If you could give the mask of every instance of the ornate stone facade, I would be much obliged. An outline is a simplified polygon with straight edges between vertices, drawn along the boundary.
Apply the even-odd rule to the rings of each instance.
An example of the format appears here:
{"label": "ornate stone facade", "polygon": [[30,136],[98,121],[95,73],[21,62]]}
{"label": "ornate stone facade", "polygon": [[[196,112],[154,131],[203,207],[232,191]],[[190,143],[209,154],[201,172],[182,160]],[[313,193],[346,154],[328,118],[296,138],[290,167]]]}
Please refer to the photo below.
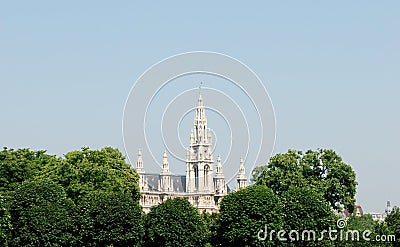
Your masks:
{"label": "ornate stone facade", "polygon": [[[136,170],[139,175],[139,185],[142,196],[140,202],[145,213],[149,212],[151,207],[160,203],[170,198],[180,197],[187,198],[189,202],[201,211],[205,210],[210,213],[218,211],[220,202],[223,196],[230,192],[230,188],[226,184],[222,168],[222,162],[220,156],[218,156],[214,172],[213,143],[211,131],[207,125],[207,120],[201,94],[199,94],[198,103],[195,111],[194,126],[190,133],[190,146],[186,153],[186,174],[182,176],[170,174],[169,164],[166,152],[164,152],[162,160],[162,169],[160,174],[151,174],[145,173],[143,159],[141,151],[139,149],[136,165]],[[247,179],[243,160],[241,157],[238,175],[237,174],[238,189],[247,186]]]}

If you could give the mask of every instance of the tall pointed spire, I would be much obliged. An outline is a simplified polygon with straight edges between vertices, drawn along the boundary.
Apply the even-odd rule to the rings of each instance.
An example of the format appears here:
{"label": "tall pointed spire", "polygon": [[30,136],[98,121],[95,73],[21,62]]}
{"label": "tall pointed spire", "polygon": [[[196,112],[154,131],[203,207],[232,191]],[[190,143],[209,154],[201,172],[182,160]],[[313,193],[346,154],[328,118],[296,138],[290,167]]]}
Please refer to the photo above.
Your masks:
{"label": "tall pointed spire", "polygon": [[203,100],[201,92],[201,85],[200,85],[197,105],[195,109],[194,123],[193,132],[190,133],[190,142],[189,153],[187,154],[186,165],[186,192],[192,192],[209,193],[210,191],[214,191],[214,184],[213,180],[214,172],[214,162],[212,152],[212,137],[210,133],[211,131],[207,126],[207,119],[205,113],[205,107],[203,104]]}
{"label": "tall pointed spire", "polygon": [[208,142],[208,132],[210,131],[207,126],[207,119],[205,113],[205,107],[204,107],[201,93],[200,91],[198,100],[198,104],[195,111],[196,111],[194,121],[194,143],[192,144],[204,144]]}

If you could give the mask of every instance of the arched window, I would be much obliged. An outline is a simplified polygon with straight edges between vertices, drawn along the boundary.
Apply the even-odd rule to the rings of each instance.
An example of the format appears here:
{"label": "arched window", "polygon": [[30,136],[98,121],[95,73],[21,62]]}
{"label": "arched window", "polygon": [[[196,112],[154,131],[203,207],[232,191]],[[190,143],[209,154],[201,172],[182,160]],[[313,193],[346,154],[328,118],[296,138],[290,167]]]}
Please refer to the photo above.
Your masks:
{"label": "arched window", "polygon": [[208,189],[208,188],[209,180],[208,182],[209,177],[209,175],[208,177],[209,173],[210,167],[207,165],[205,165],[204,170],[204,188]]}
{"label": "arched window", "polygon": [[199,178],[199,174],[198,167],[196,164],[193,168],[194,168],[195,182],[195,190],[197,191],[199,186],[198,182]]}

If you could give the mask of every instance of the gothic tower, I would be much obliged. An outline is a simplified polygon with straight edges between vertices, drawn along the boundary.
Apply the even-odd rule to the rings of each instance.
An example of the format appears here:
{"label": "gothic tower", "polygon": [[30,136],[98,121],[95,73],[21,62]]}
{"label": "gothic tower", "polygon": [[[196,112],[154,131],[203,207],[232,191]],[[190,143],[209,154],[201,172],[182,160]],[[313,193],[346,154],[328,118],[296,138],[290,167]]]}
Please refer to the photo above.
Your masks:
{"label": "gothic tower", "polygon": [[191,131],[190,138],[190,147],[186,155],[186,192],[191,193],[214,193],[213,168],[214,164],[212,152],[212,140],[211,131],[207,126],[207,120],[201,94],[199,93],[198,104],[195,110],[194,127]]}

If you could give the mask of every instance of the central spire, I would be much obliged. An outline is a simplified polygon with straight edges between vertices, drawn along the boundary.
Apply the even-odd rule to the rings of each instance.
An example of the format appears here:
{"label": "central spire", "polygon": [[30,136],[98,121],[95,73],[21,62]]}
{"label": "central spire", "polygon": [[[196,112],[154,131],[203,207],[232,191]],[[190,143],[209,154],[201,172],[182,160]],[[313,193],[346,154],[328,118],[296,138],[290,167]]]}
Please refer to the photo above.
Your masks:
{"label": "central spire", "polygon": [[203,101],[201,93],[199,93],[198,104],[196,108],[195,108],[194,129],[194,140],[193,144],[197,144],[197,145],[201,144],[205,144],[209,142],[208,138],[208,134],[209,130],[207,127],[207,119],[205,113],[205,108],[203,104]]}
{"label": "central spire", "polygon": [[213,179],[214,167],[211,130],[207,126],[207,119],[205,113],[205,107],[203,104],[203,100],[201,92],[201,85],[199,88],[198,104],[195,108],[194,127],[190,133],[190,146],[188,151],[187,149],[186,160],[187,164],[186,175],[187,182],[186,186],[188,192],[209,193],[214,191],[214,183]]}

